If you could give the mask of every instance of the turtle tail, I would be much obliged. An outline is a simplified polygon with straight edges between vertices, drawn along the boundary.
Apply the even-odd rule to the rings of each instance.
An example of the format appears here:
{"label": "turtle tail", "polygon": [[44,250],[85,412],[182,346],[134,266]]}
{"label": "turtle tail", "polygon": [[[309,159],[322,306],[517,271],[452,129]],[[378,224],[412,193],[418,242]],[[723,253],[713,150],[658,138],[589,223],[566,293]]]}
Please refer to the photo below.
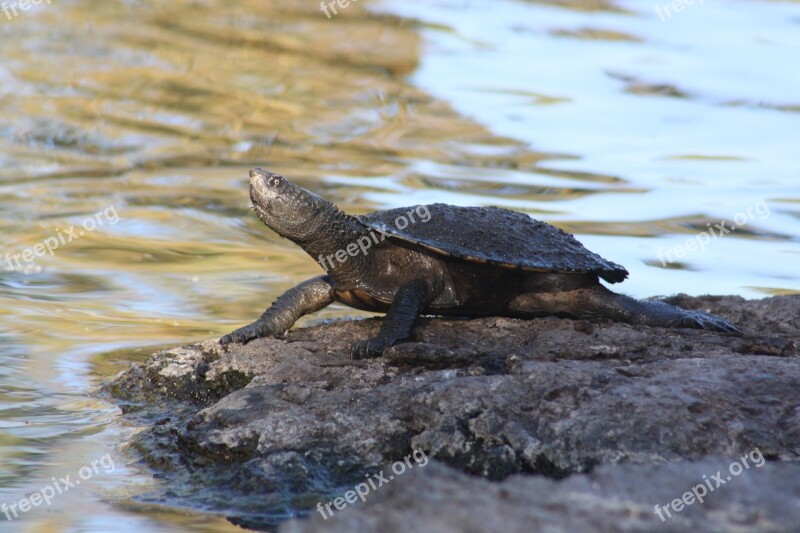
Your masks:
{"label": "turtle tail", "polygon": [[739,329],[723,319],[701,311],[686,310],[661,301],[649,300],[637,300],[627,296],[615,293],[602,286],[591,289],[589,301],[585,308],[585,317],[603,317],[622,322],[652,326],[676,328],[693,328],[726,333],[742,333]]}

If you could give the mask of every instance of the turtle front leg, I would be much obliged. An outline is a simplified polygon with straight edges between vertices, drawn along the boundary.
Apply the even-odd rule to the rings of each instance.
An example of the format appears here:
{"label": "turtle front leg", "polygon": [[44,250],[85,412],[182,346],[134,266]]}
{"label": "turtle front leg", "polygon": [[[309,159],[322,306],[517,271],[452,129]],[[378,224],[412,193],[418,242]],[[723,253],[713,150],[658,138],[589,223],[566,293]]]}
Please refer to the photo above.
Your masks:
{"label": "turtle front leg", "polygon": [[380,356],[384,350],[398,342],[409,337],[414,323],[419,314],[431,301],[430,290],[427,284],[420,280],[414,280],[401,286],[396,293],[390,308],[383,321],[378,335],[370,339],[353,343],[351,349],[351,359],[356,360]]}
{"label": "turtle front leg", "polygon": [[281,335],[287,330],[301,317],[319,310],[333,302],[333,291],[330,278],[326,276],[320,276],[308,280],[289,290],[277,299],[262,315],[257,321],[224,336],[219,340],[220,344],[225,345],[233,343],[240,343],[244,344],[256,338]]}

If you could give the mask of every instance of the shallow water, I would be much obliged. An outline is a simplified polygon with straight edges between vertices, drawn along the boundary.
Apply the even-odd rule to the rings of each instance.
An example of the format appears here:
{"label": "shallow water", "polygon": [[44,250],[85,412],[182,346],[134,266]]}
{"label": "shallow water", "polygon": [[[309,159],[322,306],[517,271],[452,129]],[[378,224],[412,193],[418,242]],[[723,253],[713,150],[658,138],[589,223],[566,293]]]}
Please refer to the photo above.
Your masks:
{"label": "shallow water", "polygon": [[[0,14],[0,204],[3,245],[0,272],[0,502],[9,505],[69,474],[74,482],[93,461],[100,466],[80,484],[8,522],[0,509],[3,531],[234,531],[223,521],[141,502],[157,482],[118,445],[139,428],[127,426],[114,406],[94,396],[98,383],[157,348],[215,337],[257,317],[270,300],[320,269],[302,251],[263,228],[248,209],[247,170],[256,164],[281,172],[354,213],[431,201],[513,207],[576,233],[592,250],[627,267],[632,275],[618,290],[638,297],[678,292],[739,294],[749,297],[800,291],[800,162],[800,77],[795,66],[800,48],[800,2],[699,2],[662,21],[649,3],[591,1],[360,1],[327,20],[316,2],[196,1],[102,3],[65,0],[37,6],[10,19]],[[697,236],[722,221],[742,226],[722,236]],[[335,305],[312,318],[360,314]],[[675,246],[705,246],[678,257]],[[113,469],[98,462],[108,456]]]}

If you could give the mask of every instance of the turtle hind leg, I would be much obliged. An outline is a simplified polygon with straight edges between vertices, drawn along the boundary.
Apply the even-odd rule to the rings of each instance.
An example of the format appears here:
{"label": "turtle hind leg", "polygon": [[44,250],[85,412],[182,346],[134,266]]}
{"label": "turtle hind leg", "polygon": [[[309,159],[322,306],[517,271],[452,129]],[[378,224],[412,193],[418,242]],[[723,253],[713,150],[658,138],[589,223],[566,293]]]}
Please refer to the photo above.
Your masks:
{"label": "turtle hind leg", "polygon": [[595,281],[588,287],[576,285],[565,290],[564,285],[541,285],[534,290],[520,294],[509,302],[507,309],[511,316],[532,317],[550,315],[589,319],[609,319],[620,322],[662,327],[702,329],[727,333],[741,333],[739,329],[722,319],[704,312],[687,310],[659,301],[639,300],[615,293]]}
{"label": "turtle hind leg", "polygon": [[603,316],[617,321],[652,326],[679,328],[691,328],[728,333],[742,333],[739,329],[723,319],[707,313],[699,311],[686,310],[661,301],[637,300],[611,291],[602,286],[586,290],[586,298],[582,312],[576,313],[580,316]]}

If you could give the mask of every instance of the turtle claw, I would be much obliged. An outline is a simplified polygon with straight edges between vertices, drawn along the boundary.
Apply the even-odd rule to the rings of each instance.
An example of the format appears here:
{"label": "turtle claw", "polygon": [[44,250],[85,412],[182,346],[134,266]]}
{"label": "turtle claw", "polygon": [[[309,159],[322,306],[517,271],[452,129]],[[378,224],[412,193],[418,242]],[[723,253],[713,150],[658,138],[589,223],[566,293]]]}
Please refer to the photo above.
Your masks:
{"label": "turtle claw", "polygon": [[351,345],[351,360],[358,360],[377,357],[381,356],[384,350],[389,347],[389,343],[377,338],[356,342]]}
{"label": "turtle claw", "polygon": [[242,344],[246,344],[250,341],[263,336],[259,330],[261,329],[252,324],[238,329],[220,338],[218,342],[223,346],[235,343]]}
{"label": "turtle claw", "polygon": [[741,330],[724,320],[711,314],[699,311],[687,311],[683,318],[682,316],[680,326],[719,332],[726,333],[733,333],[742,334]]}

